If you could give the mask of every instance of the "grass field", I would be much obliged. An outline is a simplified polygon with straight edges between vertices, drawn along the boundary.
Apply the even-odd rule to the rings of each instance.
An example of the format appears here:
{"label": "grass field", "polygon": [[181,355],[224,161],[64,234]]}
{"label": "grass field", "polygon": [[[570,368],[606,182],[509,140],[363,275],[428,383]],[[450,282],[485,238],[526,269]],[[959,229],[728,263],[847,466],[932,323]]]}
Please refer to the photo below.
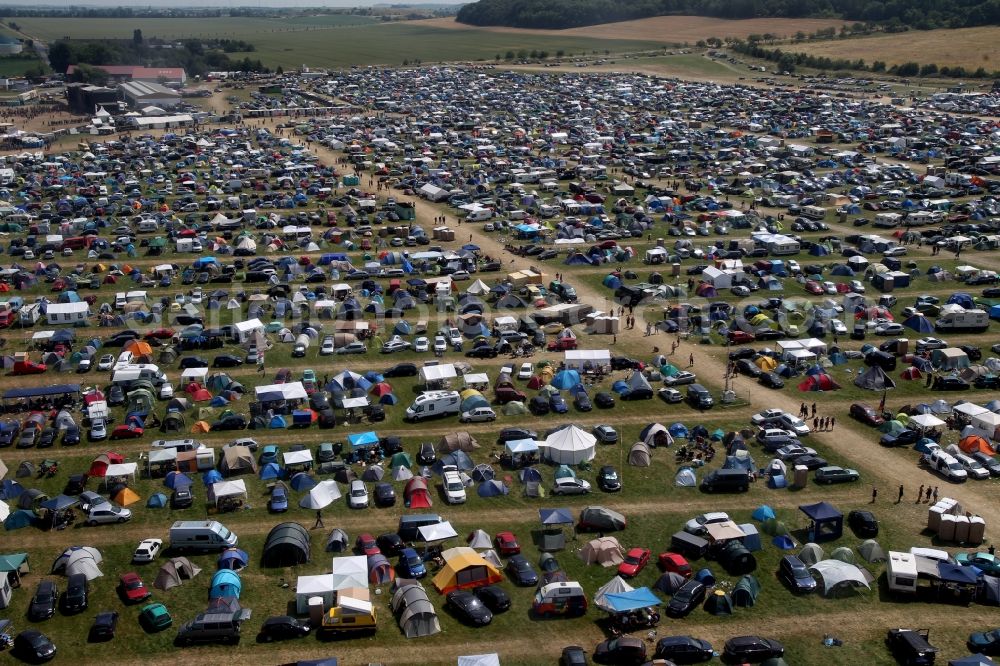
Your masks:
{"label": "grass field", "polygon": [[904,33],[802,44],[790,46],[789,50],[808,53],[812,55],[854,59],[861,57],[867,62],[882,60],[889,65],[911,62],[952,66],[959,65],[971,70],[983,66],[988,72],[999,68],[995,45],[1000,35],[1000,28],[992,26],[952,30],[912,31]]}
{"label": "grass field", "polygon": [[765,19],[733,20],[693,16],[660,16],[645,19],[559,30],[545,30],[499,27],[474,28],[458,23],[452,18],[432,19],[420,22],[426,25],[450,29],[521,34],[572,36],[599,39],[637,39],[668,43],[691,43],[711,37],[725,38],[730,36],[744,38],[749,35],[770,33],[779,36],[790,36],[799,31],[810,33],[820,29],[830,27],[839,28],[845,21],[834,19]]}
{"label": "grass field", "polygon": [[19,76],[28,70],[36,68],[40,64],[42,64],[40,60],[36,58],[31,59],[15,58],[4,58],[0,57],[0,76]]}

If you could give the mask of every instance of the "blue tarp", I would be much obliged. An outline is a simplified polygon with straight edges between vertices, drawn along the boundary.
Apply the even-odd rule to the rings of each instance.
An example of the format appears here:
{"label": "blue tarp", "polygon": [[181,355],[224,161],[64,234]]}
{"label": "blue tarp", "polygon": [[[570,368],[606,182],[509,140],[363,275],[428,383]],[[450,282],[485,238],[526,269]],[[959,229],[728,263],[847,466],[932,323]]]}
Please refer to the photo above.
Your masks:
{"label": "blue tarp", "polygon": [[976,585],[978,581],[978,577],[972,567],[968,567],[952,564],[945,562],[938,562],[938,571],[939,577],[942,581],[960,584]]}
{"label": "blue tarp", "polygon": [[661,602],[659,598],[647,587],[640,587],[629,592],[617,593],[610,593],[605,596],[605,601],[612,611],[617,613],[621,613],[639,609],[658,606]]}
{"label": "blue tarp", "polygon": [[378,444],[379,438],[376,433],[372,431],[348,434],[347,438],[349,443],[353,449],[361,448]]}

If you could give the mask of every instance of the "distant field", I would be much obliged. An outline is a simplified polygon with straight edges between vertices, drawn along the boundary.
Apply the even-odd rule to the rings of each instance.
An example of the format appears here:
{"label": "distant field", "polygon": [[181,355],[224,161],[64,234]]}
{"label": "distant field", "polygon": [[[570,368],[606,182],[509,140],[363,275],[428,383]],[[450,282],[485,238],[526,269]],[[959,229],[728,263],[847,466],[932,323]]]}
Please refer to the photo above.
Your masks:
{"label": "distant field", "polygon": [[663,16],[644,19],[561,30],[542,30],[499,27],[473,27],[458,23],[452,18],[432,19],[418,22],[425,25],[449,29],[554,36],[571,36],[602,39],[633,39],[672,43],[694,42],[711,37],[725,38],[730,36],[744,38],[752,34],[772,34],[780,37],[793,35],[799,31],[810,33],[822,28],[843,26],[844,21],[837,19],[765,19],[731,20],[692,16]]}
{"label": "distant field", "polygon": [[134,29],[141,29],[145,38],[155,37],[170,39],[190,37],[223,38],[252,40],[261,34],[280,32],[315,30],[373,24],[375,20],[368,17],[349,15],[324,15],[315,17],[305,16],[284,20],[257,18],[207,18],[129,19],[33,18],[29,17],[17,20],[23,32],[46,41],[67,37],[74,39],[131,39]]}
{"label": "distant field", "polygon": [[36,68],[42,62],[38,59],[4,58],[0,56],[0,76],[10,77],[23,75],[27,70]]}
{"label": "distant field", "polygon": [[952,66],[961,66],[973,70],[981,66],[988,71],[1000,70],[1000,57],[995,49],[1000,35],[1000,27],[978,27],[950,30],[916,31],[897,34],[829,41],[790,46],[788,50],[800,51],[809,54],[834,58],[863,58],[868,64],[879,59],[890,65],[911,62]]}
{"label": "distant field", "polygon": [[687,54],[681,55],[665,56],[618,58],[601,65],[592,65],[585,68],[577,68],[573,63],[564,63],[555,67],[543,67],[535,65],[525,67],[513,66],[510,69],[541,71],[549,72],[558,71],[589,72],[610,72],[623,73],[628,72],[695,80],[706,80],[718,82],[736,82],[745,72],[700,55]]}

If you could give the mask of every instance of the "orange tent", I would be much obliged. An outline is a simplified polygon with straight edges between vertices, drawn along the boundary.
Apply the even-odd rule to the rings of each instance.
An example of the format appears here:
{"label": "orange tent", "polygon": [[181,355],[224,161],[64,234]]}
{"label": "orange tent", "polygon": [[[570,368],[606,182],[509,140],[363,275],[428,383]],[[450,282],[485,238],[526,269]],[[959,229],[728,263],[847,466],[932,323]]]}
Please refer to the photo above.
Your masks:
{"label": "orange tent", "polygon": [[141,499],[134,491],[126,487],[120,490],[114,498],[115,502],[122,506],[128,506],[137,502]]}
{"label": "orange tent", "polygon": [[192,426],[191,431],[193,433],[206,433],[210,431],[210,425],[205,421],[198,421]]}
{"label": "orange tent", "polygon": [[973,453],[980,452],[991,456],[996,454],[995,449],[991,446],[989,442],[982,437],[977,435],[970,435],[960,440],[959,445],[961,450],[967,453]]}
{"label": "orange tent", "polygon": [[131,352],[135,356],[152,356],[152,349],[148,342],[138,339],[134,339],[127,342],[124,346],[124,350]]}

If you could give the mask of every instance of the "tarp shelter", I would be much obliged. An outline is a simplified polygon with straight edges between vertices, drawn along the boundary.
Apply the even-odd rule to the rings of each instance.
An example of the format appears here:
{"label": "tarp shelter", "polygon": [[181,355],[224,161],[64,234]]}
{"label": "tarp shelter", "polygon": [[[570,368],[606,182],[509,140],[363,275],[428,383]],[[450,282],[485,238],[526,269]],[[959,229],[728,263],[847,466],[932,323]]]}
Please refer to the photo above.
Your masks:
{"label": "tarp shelter", "polygon": [[277,525],[272,528],[267,537],[264,547],[261,560],[262,565],[268,567],[282,567],[298,565],[310,561],[310,540],[308,531],[298,523],[286,522]]}
{"label": "tarp shelter", "polygon": [[336,557],[332,559],[332,584],[334,590],[341,590],[349,588],[366,588],[368,584],[368,574],[367,557],[362,556],[352,556]]}
{"label": "tarp shelter", "polygon": [[610,581],[599,588],[594,595],[594,603],[599,609],[611,612],[611,606],[608,602],[607,597],[610,594],[622,594],[633,591],[635,588],[630,585],[620,576],[616,575]]}
{"label": "tarp shelter", "polygon": [[454,590],[472,588],[500,582],[503,578],[498,569],[491,564],[472,548],[466,547],[455,547],[442,552],[441,556],[444,560],[444,565],[433,579],[433,584],[440,594],[446,594]]}
{"label": "tarp shelter", "polygon": [[246,486],[242,479],[237,479],[228,481],[220,481],[211,484],[208,489],[208,499],[217,506],[224,500],[230,498],[243,498],[245,501],[248,497]]}
{"label": "tarp shelter", "polygon": [[328,506],[338,499],[342,496],[336,481],[333,479],[324,479],[311,489],[306,496],[300,499],[299,506],[302,508],[314,510],[320,510]]}
{"label": "tarp shelter", "polygon": [[432,635],[440,632],[440,625],[435,611],[427,596],[426,592],[422,586],[414,581],[410,581],[402,584],[399,578],[395,582],[397,586],[390,602],[390,606],[396,616],[401,630],[407,638],[415,638]]}
{"label": "tarp shelter", "polygon": [[813,522],[810,531],[810,541],[817,542],[830,541],[838,539],[843,535],[843,514],[827,502],[823,501],[808,505],[800,505],[799,509]]}
{"label": "tarp shelter", "polygon": [[580,550],[578,554],[581,560],[587,565],[598,564],[604,567],[618,566],[624,561],[622,548],[616,538],[604,536],[594,539],[589,542]]}
{"label": "tarp shelter", "polygon": [[828,559],[815,563],[808,568],[820,576],[823,582],[825,596],[840,585],[861,586],[870,589],[869,581],[862,571],[855,565],[833,559]]}
{"label": "tarp shelter", "polygon": [[607,593],[604,598],[605,609],[612,613],[623,613],[636,610],[658,606],[661,602],[659,598],[647,587],[642,587],[628,591]]}
{"label": "tarp shelter", "polygon": [[418,528],[418,533],[419,541],[430,544],[447,540],[458,536],[457,532],[449,521],[443,521],[438,523],[427,525],[423,525]]}
{"label": "tarp shelter", "polygon": [[247,446],[231,446],[223,449],[223,454],[219,465],[221,473],[227,476],[257,472],[257,463],[252,451]]}
{"label": "tarp shelter", "polygon": [[296,593],[295,597],[296,613],[300,615],[306,615],[309,611],[309,599],[313,597],[319,597],[323,600],[324,610],[334,606],[335,594],[333,583],[333,577],[329,574],[323,575],[309,575],[299,576],[296,583]]}
{"label": "tarp shelter", "polygon": [[741,577],[733,588],[732,597],[733,602],[736,607],[748,608],[754,606],[759,595],[761,587],[759,582],[755,576],[747,574]]}
{"label": "tarp shelter", "polygon": [[498,654],[494,653],[470,655],[459,656],[457,662],[457,666],[500,666],[500,662]]}
{"label": "tarp shelter", "polygon": [[190,580],[202,571],[200,568],[193,564],[185,557],[176,557],[169,560],[161,566],[153,584],[154,588],[166,591],[182,584],[184,580]]}
{"label": "tarp shelter", "polygon": [[596,437],[573,424],[555,432],[547,437],[544,444],[541,448],[543,457],[557,464],[577,465],[583,462],[593,460],[595,453]]}

